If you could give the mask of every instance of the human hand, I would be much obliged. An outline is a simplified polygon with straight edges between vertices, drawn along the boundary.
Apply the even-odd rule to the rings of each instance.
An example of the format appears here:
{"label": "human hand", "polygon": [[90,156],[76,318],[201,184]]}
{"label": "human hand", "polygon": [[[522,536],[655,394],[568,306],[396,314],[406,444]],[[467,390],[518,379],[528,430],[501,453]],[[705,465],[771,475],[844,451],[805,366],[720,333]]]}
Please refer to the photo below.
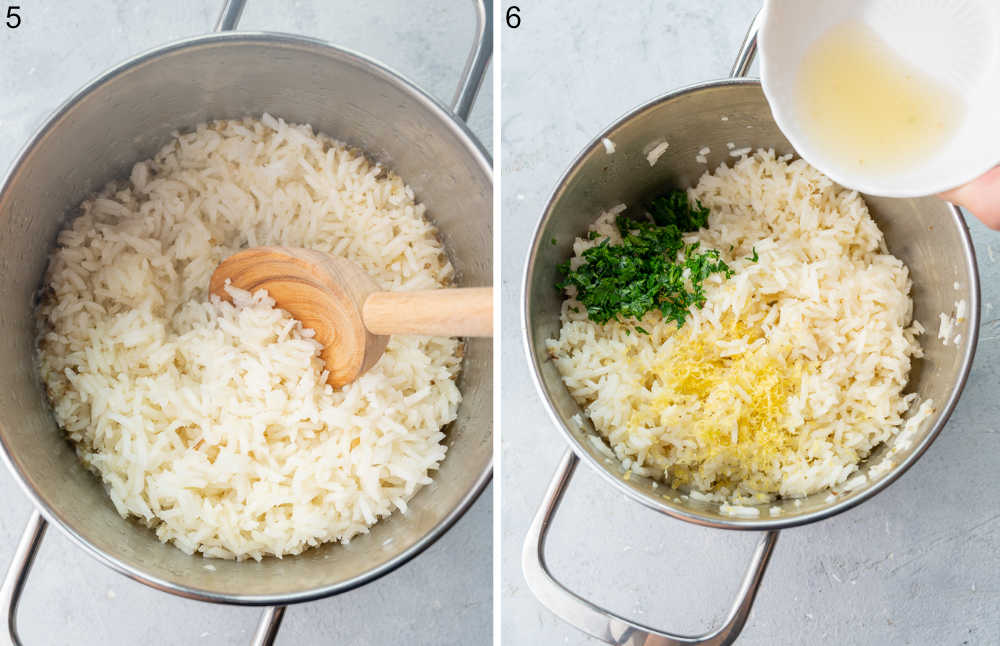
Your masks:
{"label": "human hand", "polygon": [[969,183],[937,195],[941,198],[967,209],[987,226],[995,230],[1000,230],[1000,166],[997,166],[978,178]]}

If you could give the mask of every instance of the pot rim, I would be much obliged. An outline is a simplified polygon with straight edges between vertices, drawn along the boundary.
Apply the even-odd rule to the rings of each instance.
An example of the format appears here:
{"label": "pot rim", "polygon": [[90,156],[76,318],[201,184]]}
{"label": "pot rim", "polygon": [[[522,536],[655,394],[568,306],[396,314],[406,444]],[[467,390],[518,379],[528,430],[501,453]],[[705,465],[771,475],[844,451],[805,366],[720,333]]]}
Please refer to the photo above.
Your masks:
{"label": "pot rim", "polygon": [[[19,150],[0,184],[0,195],[6,192],[11,180],[31,152],[82,99],[123,73],[172,53],[203,46],[221,46],[250,43],[283,46],[331,54],[401,89],[438,117],[473,154],[482,172],[493,182],[492,157],[463,121],[444,105],[401,74],[372,58],[321,39],[286,33],[259,31],[227,31],[182,38],[144,51],[109,68],[74,92],[51,113]],[[22,473],[4,438],[0,432],[0,458],[36,509],[74,543],[97,560],[129,578],[159,590],[186,598],[213,603],[254,606],[288,605],[316,600],[351,590],[392,572],[428,548],[458,521],[479,497],[492,478],[492,458],[455,507],[409,548],[380,565],[354,577],[337,583],[285,594],[224,594],[169,581],[147,573],[96,547],[63,520],[62,516],[41,499]]]}
{"label": "pot rim", "polygon": [[692,511],[662,498],[648,496],[629,486],[606,467],[581,444],[557,411],[553,399],[542,381],[539,366],[546,358],[536,356],[535,335],[530,325],[531,306],[529,292],[542,243],[542,232],[552,217],[553,206],[562,196],[570,179],[575,175],[591,151],[615,130],[661,104],[687,94],[728,86],[761,86],[759,79],[742,77],[704,81],[684,86],[654,98],[629,111],[606,127],[578,153],[556,184],[536,225],[526,260],[521,285],[521,334],[524,350],[528,358],[531,378],[551,420],[561,432],[575,454],[604,479],[630,498],[646,507],[680,520],[707,527],[749,531],[779,530],[807,524],[828,518],[848,510],[872,497],[893,483],[917,461],[933,442],[946,424],[960,397],[969,376],[978,340],[981,302],[980,285],[976,258],[970,235],[960,210],[952,204],[948,204],[952,217],[951,223],[958,231],[962,244],[964,264],[971,277],[969,291],[969,332],[962,358],[957,381],[937,420],[908,457],[897,464],[874,484],[856,494],[834,502],[814,511],[785,518],[771,517],[719,519]]}

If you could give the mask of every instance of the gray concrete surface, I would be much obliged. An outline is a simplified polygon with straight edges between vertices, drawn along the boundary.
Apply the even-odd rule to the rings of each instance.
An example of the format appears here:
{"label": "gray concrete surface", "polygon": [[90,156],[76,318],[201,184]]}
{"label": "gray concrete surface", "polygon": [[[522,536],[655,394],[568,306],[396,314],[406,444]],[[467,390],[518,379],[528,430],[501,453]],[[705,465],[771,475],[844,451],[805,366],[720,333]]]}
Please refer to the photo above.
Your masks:
{"label": "gray concrete surface", "polygon": [[[519,328],[519,284],[530,234],[553,187],[570,161],[595,134],[632,107],[683,84],[725,76],[759,0],[638,0],[622,3],[578,0],[568,12],[564,3],[521,2],[522,27],[504,31],[502,57],[502,237],[503,253],[502,568],[501,596],[503,644],[596,644],[551,614],[534,599],[521,576],[520,552],[524,534],[565,446],[550,424],[531,383],[522,352]],[[740,644],[907,644],[948,645],[1000,643],[1000,505],[993,493],[1000,453],[1000,398],[996,397],[1000,306],[1000,277],[1000,235],[970,220],[984,288],[984,323],[973,374],[952,420],[925,456],[893,486],[865,504],[838,517],[783,533]],[[698,528],[654,514],[615,492],[586,467],[581,467],[554,525],[548,551],[555,574],[579,592],[640,621],[676,631],[698,632],[718,623],[728,607],[757,536]]]}
{"label": "gray concrete surface", "polygon": [[[135,54],[168,41],[209,31],[222,0],[116,0],[107,2],[20,2],[23,25],[14,31],[0,26],[0,166],[6,168],[35,128],[66,97],[103,70]],[[344,595],[294,607],[288,610],[277,644],[313,645],[334,643],[364,645],[489,643],[492,627],[492,487],[451,531],[420,557],[378,581]],[[74,644],[192,644],[231,645],[248,643],[260,611],[254,609],[211,605],[177,598],[128,580],[87,556],[55,530],[50,530],[26,589],[20,613],[20,626],[25,645]],[[450,101],[470,43],[474,19],[470,2],[387,0],[376,3],[249,0],[240,28],[296,33],[326,39],[383,61],[443,101]],[[6,470],[1,470],[0,485],[0,568],[5,569],[31,507]],[[491,148],[492,82],[488,79],[471,119],[473,131]]]}

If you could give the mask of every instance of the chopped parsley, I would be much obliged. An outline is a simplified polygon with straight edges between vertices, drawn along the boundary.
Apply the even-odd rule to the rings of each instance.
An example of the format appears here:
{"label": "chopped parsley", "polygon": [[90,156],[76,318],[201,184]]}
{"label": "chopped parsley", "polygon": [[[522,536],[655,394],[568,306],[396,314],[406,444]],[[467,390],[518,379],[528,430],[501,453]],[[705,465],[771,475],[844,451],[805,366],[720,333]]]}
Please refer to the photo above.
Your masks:
{"label": "chopped parsley", "polygon": [[755,247],[752,248],[753,254],[751,257],[747,257],[746,259],[752,262],[756,263],[759,261],[759,257],[757,252],[756,251]]}
{"label": "chopped parsley", "polygon": [[[733,273],[715,250],[699,251],[699,243],[685,244],[681,235],[706,226],[709,212],[699,201],[691,205],[684,190],[674,190],[651,201],[647,208],[653,221],[632,219],[619,215],[616,224],[622,236],[621,243],[612,244],[607,237],[595,246],[582,252],[583,264],[571,270],[569,260],[558,267],[564,278],[555,286],[561,290],[571,285],[576,287],[578,300],[586,307],[589,319],[602,325],[610,321],[640,320],[647,312],[658,308],[665,320],[683,326],[690,308],[704,306],[705,300],[703,281],[714,273],[722,273],[728,279]],[[646,330],[637,325],[637,332],[648,334]],[[598,237],[591,232],[590,239]]]}
{"label": "chopped parsley", "polygon": [[674,226],[682,233],[691,232],[707,226],[709,210],[697,201],[695,206],[690,205],[686,191],[680,190],[674,190],[662,196],[655,198],[649,203],[648,208],[650,214],[656,224],[661,227]]}

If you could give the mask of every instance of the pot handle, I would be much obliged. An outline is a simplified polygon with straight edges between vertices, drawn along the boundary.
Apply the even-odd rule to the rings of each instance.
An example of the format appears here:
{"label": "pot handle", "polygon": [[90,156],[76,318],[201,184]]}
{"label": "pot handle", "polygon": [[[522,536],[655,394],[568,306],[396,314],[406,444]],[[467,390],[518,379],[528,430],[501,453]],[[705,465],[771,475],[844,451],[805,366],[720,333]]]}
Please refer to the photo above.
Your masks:
{"label": "pot handle", "polygon": [[729,74],[729,78],[737,78],[746,76],[756,55],[757,49],[757,39],[761,24],[763,20],[762,14],[764,10],[760,10],[755,16],[751,23],[745,36]]}
{"label": "pot handle", "polygon": [[273,606],[265,609],[260,618],[253,638],[252,646],[272,646],[277,635],[285,612],[286,606]]}
{"label": "pot handle", "polygon": [[17,632],[17,611],[21,594],[48,524],[40,512],[35,508],[17,546],[6,575],[0,589],[0,601],[3,605],[3,611],[6,616],[7,630],[0,632],[0,645],[5,646],[21,646],[22,643]]}
{"label": "pot handle", "polygon": [[[0,588],[0,602],[3,612],[6,617],[7,631],[0,631],[0,646],[23,646],[17,630],[17,612],[21,595],[48,525],[40,511],[34,509],[19,541],[6,574]],[[285,608],[281,606],[266,608],[260,620],[254,636],[253,646],[271,646],[277,634]]]}
{"label": "pot handle", "polygon": [[213,29],[214,32],[230,31],[236,29],[245,7],[246,0],[225,0],[223,7]]}
{"label": "pot handle", "polygon": [[481,86],[492,55],[493,47],[493,0],[474,0],[476,11],[476,28],[474,42],[463,71],[451,106],[454,113],[463,121],[467,121],[472,108]]}
{"label": "pot handle", "polygon": [[[467,121],[481,86],[492,55],[493,47],[493,0],[473,0],[476,11],[476,24],[474,41],[458,84],[451,106],[452,111],[463,121]],[[226,0],[214,28],[216,32],[235,30],[243,11],[246,0]]]}
{"label": "pot handle", "polygon": [[765,532],[754,551],[750,564],[742,580],[737,597],[721,627],[700,635],[680,635],[652,628],[624,618],[587,600],[566,588],[551,575],[546,564],[544,550],[548,530],[573,475],[579,459],[570,448],[563,458],[527,534],[522,555],[522,567],[529,587],[538,600],[559,617],[595,638],[617,646],[682,646],[701,645],[720,646],[730,644],[737,638],[747,619],[778,536],[778,531]]}

